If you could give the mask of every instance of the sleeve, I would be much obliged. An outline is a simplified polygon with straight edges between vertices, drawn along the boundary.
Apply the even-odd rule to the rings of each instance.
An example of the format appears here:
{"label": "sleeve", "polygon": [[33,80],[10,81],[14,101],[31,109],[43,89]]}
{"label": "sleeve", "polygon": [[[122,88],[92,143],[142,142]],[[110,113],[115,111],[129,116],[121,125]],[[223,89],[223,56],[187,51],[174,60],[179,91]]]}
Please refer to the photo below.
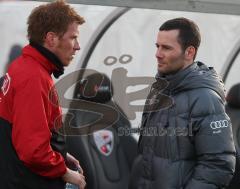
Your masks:
{"label": "sleeve", "polygon": [[63,158],[61,154],[53,150],[50,144],[51,138],[51,134],[48,123],[48,113],[47,109],[49,104],[48,99],[48,92],[44,89],[43,84],[40,77],[34,77],[18,86],[15,91],[13,102],[13,120],[12,137],[13,145],[21,161],[32,171],[37,174],[51,178],[59,177],[66,173],[66,166]]}
{"label": "sleeve", "polygon": [[204,93],[193,102],[192,113],[191,118],[192,122],[193,136],[193,144],[194,142],[197,157],[197,161],[191,179],[189,180],[184,188],[187,189],[216,189],[224,187],[228,185],[233,176],[235,168],[235,148],[234,146],[231,122],[225,111],[223,103],[219,96],[213,91]]}

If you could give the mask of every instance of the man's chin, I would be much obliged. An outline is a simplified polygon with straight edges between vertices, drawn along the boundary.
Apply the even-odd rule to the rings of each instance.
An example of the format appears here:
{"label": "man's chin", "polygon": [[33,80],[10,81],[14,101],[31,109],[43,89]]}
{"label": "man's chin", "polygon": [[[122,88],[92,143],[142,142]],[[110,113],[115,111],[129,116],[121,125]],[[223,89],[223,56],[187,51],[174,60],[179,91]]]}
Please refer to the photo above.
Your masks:
{"label": "man's chin", "polygon": [[158,68],[158,74],[162,76],[164,76],[172,74],[169,70],[167,70],[160,68],[162,69]]}
{"label": "man's chin", "polygon": [[65,67],[69,66],[69,65],[72,61],[73,60],[69,60],[71,61],[63,62],[63,66]]}
{"label": "man's chin", "polygon": [[158,73],[163,74],[165,74],[165,70],[159,67],[158,68]]}

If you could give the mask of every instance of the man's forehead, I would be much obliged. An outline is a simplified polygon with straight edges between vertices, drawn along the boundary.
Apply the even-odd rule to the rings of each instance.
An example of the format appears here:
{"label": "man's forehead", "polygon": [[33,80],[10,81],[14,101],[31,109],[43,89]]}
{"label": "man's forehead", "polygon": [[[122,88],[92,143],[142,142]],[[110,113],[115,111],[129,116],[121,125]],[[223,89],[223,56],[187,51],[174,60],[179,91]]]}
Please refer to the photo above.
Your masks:
{"label": "man's forehead", "polygon": [[69,24],[65,33],[74,33],[79,34],[79,30],[80,24],[76,22],[71,23]]}
{"label": "man's forehead", "polygon": [[177,37],[178,37],[179,33],[179,30],[178,29],[175,29],[171,30],[165,30],[159,31],[158,35],[162,36]]}
{"label": "man's forehead", "polygon": [[164,31],[159,31],[157,38],[157,41],[160,42],[174,42],[178,41],[179,30],[162,30]]}

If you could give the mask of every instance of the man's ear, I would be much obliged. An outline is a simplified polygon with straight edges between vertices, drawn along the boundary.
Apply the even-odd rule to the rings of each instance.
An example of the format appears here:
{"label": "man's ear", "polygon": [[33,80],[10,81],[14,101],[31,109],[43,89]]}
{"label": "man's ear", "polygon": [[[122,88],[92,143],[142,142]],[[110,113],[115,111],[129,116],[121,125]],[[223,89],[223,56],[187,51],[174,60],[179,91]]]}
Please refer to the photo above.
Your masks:
{"label": "man's ear", "polygon": [[195,56],[196,52],[196,51],[195,47],[191,46],[190,46],[186,48],[185,53],[185,58],[189,60],[193,60]]}
{"label": "man's ear", "polygon": [[51,32],[47,32],[45,39],[45,43],[48,47],[52,48],[52,47],[56,46],[58,38],[59,37],[55,34],[57,33]]}

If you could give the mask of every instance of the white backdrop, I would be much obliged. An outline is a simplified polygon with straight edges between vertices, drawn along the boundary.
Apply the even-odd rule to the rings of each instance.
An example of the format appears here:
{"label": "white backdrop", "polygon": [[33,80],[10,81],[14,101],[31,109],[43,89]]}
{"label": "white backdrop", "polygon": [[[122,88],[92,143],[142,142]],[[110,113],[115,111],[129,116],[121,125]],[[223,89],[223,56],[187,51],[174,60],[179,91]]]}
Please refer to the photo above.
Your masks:
{"label": "white backdrop", "polygon": [[[197,13],[174,11],[142,9],[130,9],[130,10],[119,18],[106,32],[98,43],[89,60],[88,68],[94,69],[104,73],[111,77],[114,70],[118,68],[125,69],[128,77],[142,77],[149,76],[154,77],[156,72],[155,47],[156,38],[159,26],[168,19],[178,17],[186,17],[195,21],[199,26],[202,36],[202,42],[196,60],[202,61],[210,66],[214,66],[220,74],[229,54],[240,39],[240,16],[232,15]],[[16,44],[23,46],[28,43],[26,36],[26,27],[27,18],[31,11],[40,2],[0,2],[0,38],[1,43],[0,48],[0,75],[4,75],[4,68],[9,59],[9,55],[11,47]],[[98,27],[109,15],[112,11],[116,10],[116,7],[111,7],[73,4],[81,16],[85,17],[86,23],[80,27],[80,39],[81,50],[75,58],[74,62],[66,70],[66,74],[73,72],[81,67],[80,58],[88,44],[89,41]],[[127,110],[129,105],[129,96],[126,94],[139,90],[142,86],[129,86],[125,92],[126,95],[122,96],[121,99],[117,98],[115,100],[123,109]],[[138,126],[140,119],[141,112],[138,112],[136,119],[132,120],[133,126]],[[124,81],[124,78],[119,78],[113,84],[116,89],[122,87],[120,81]],[[107,59],[116,61],[114,65],[106,65],[103,61]],[[119,60],[121,56],[125,62],[130,57],[133,59],[127,64],[121,64]],[[144,100],[137,102],[131,102],[131,104],[143,104]],[[67,92],[70,97],[72,93],[71,90]],[[238,75],[236,75],[236,80],[238,79]]]}

